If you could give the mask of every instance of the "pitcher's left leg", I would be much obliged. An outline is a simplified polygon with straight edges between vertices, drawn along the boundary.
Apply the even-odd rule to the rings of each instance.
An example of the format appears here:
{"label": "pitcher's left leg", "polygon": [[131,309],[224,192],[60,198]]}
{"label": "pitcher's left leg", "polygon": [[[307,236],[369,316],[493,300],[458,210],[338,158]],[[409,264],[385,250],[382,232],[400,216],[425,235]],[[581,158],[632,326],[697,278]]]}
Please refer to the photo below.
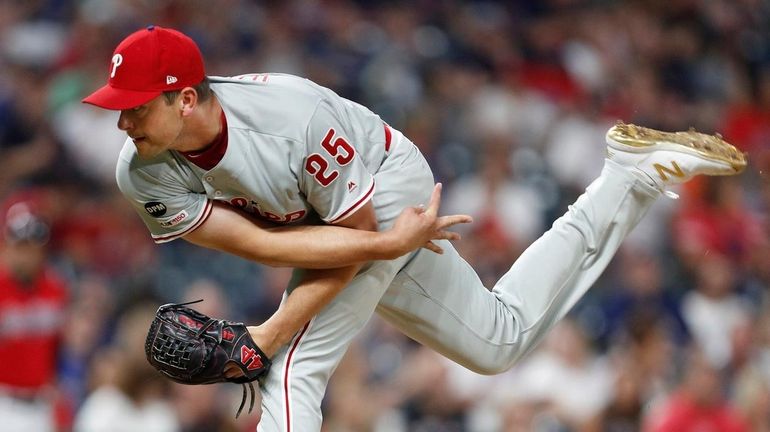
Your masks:
{"label": "pitcher's left leg", "polygon": [[262,412],[258,432],[318,432],[322,426],[321,404],[329,380],[351,341],[370,318],[381,295],[408,256],[396,260],[374,262],[358,274],[345,289],[298,332],[290,343],[282,348],[273,358],[274,363],[262,387]]}

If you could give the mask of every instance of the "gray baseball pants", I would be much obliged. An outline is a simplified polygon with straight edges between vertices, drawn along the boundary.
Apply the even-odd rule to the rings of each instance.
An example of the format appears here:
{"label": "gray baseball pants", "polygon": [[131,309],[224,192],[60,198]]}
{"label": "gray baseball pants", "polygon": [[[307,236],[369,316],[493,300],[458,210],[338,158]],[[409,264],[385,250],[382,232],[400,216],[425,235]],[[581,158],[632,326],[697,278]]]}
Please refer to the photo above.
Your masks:
{"label": "gray baseball pants", "polygon": [[[441,243],[446,253],[439,255],[424,249],[392,261],[379,261],[367,265],[340,294],[299,332],[292,341],[275,355],[273,367],[262,390],[262,416],[258,432],[319,432],[322,423],[321,404],[328,381],[351,341],[376,310],[386,320],[406,335],[470,369],[483,374],[495,374],[505,371],[539,342],[551,327],[569,311],[599,277],[630,230],[636,225],[659,195],[657,191],[614,162],[607,161],[601,175],[553,226],[527,249],[490,291],[483,286],[473,268],[459,256],[449,242]],[[410,141],[394,130],[394,144],[390,154],[375,175],[376,191],[373,200],[381,227],[388,227],[404,207],[427,202],[434,182],[430,168],[419,151]]]}

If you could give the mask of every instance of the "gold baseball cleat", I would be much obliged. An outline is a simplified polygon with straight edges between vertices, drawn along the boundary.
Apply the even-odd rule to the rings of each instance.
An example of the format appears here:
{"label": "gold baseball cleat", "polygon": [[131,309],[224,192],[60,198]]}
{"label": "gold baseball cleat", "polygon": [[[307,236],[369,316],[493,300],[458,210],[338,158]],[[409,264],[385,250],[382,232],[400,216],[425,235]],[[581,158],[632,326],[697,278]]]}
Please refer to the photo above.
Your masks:
{"label": "gold baseball cleat", "polygon": [[744,170],[747,164],[747,155],[728,143],[719,135],[709,135],[692,130],[680,132],[664,132],[649,128],[619,122],[606,133],[608,158],[623,166],[642,172],[651,179],[660,190],[665,190],[666,186],[682,183],[697,175],[725,176],[738,174]]}

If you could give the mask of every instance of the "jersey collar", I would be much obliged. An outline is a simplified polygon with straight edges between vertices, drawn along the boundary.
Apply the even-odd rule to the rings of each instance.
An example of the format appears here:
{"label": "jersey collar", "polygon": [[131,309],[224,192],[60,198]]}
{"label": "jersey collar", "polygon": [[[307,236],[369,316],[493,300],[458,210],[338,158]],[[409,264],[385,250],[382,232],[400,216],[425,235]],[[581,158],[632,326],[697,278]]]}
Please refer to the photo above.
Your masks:
{"label": "jersey collar", "polygon": [[205,170],[210,170],[216,166],[223,158],[227,148],[228,140],[228,133],[226,117],[223,109],[221,115],[221,132],[212,142],[201,151],[184,152],[180,152],[188,161]]}

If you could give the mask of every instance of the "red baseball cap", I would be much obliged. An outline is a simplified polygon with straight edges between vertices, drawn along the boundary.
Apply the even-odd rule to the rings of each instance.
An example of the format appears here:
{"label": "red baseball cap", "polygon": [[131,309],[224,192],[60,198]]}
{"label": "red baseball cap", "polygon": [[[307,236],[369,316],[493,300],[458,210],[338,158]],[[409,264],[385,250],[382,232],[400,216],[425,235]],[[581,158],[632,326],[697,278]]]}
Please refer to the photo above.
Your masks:
{"label": "red baseball cap", "polygon": [[110,61],[108,83],[81,101],[85,103],[112,110],[122,110],[136,107],[150,101],[165,91],[171,91],[197,85],[205,78],[204,64],[200,50],[192,39],[178,31],[151,25],[128,36],[117,46]]}

